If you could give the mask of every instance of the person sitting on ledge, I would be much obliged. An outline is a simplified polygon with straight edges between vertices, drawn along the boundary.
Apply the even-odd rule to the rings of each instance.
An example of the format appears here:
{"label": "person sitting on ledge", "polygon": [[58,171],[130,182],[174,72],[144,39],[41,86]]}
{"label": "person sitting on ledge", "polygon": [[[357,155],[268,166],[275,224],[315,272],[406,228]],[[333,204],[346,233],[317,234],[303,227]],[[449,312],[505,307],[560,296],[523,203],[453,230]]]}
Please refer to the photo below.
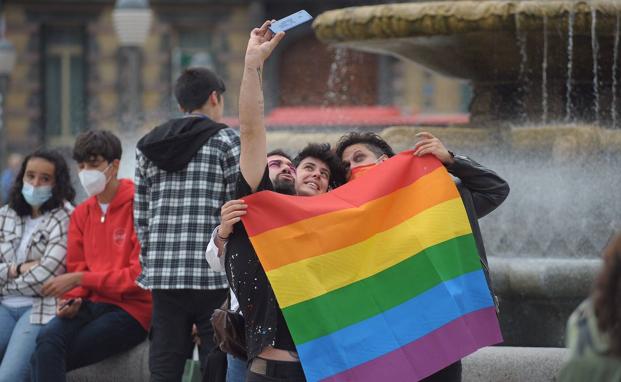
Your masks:
{"label": "person sitting on ledge", "polygon": [[603,267],[595,283],[595,287],[590,297],[580,304],[568,319],[566,341],[569,352],[569,360],[561,370],[558,381],[565,382],[589,381],[593,382],[604,381],[621,381],[621,233],[617,233],[610,241],[603,253]]}
{"label": "person sitting on ledge", "polygon": [[65,381],[67,371],[96,363],[113,355],[132,348],[145,340],[151,319],[151,294],[133,282],[141,271],[139,260],[140,247],[134,228],[133,209],[134,185],[131,180],[117,178],[122,150],[120,140],[110,132],[93,130],[80,134],[75,141],[73,156],[78,163],[80,182],[91,197],[77,207],[70,219],[67,249],[67,273],[48,281],[42,289],[43,296],[64,297],[59,302],[55,318],[40,331],[32,359],[32,381]]}
{"label": "person sitting on ledge", "polygon": [[41,296],[40,292],[42,287],[47,280],[65,271],[65,262],[67,234],[75,191],[71,185],[68,166],[60,153],[49,150],[38,150],[31,154],[18,166],[13,188],[9,195],[9,204],[0,209],[0,382],[16,382],[31,381],[29,361],[35,346],[36,335],[55,315],[55,298]]}

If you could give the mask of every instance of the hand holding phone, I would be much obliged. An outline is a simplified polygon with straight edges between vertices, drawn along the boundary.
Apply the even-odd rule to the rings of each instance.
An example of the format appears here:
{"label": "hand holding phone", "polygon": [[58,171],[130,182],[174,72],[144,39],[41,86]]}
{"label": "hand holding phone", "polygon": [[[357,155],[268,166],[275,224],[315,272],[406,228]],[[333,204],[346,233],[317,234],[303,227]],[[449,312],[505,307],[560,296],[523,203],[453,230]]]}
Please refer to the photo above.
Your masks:
{"label": "hand holding phone", "polygon": [[61,303],[56,312],[57,317],[66,318],[72,318],[76,316],[80,310],[82,303],[82,298],[73,298],[68,300],[60,300],[59,303]]}
{"label": "hand holding phone", "polygon": [[275,34],[279,32],[283,32],[291,29],[313,19],[313,18],[308,12],[304,10],[299,11],[279,20],[272,23],[269,28],[271,32]]}
{"label": "hand holding phone", "polygon": [[68,300],[59,307],[59,311],[60,311],[72,305],[75,301],[75,299],[73,298]]}

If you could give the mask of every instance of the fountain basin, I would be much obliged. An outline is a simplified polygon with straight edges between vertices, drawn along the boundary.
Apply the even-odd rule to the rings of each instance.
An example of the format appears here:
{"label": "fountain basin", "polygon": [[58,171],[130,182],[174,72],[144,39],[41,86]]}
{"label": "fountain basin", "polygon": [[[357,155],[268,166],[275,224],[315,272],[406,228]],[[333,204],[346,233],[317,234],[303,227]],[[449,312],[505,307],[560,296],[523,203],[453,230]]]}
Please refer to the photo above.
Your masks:
{"label": "fountain basin", "polygon": [[444,75],[472,81],[474,96],[470,106],[471,122],[476,126],[489,126],[505,122],[550,121],[582,121],[617,124],[619,101],[619,72],[618,57],[621,3],[613,0],[592,1],[508,1],[484,0],[480,1],[442,1],[355,7],[329,11],[320,15],[313,24],[317,37],[325,42],[368,52],[386,54],[413,61]]}
{"label": "fountain basin", "polygon": [[594,259],[570,259],[500,258],[490,257],[489,262],[494,290],[500,301],[500,322],[504,340],[503,346],[564,347],[566,322],[573,310],[590,294],[593,282],[601,266],[601,261]]}
{"label": "fountain basin", "polygon": [[558,348],[508,347],[495,346],[481,349],[462,360],[463,369],[462,380],[466,382],[496,381],[509,382],[535,381],[540,382],[552,382],[557,380],[557,376],[568,356],[566,349]]}
{"label": "fountain basin", "polygon": [[[421,64],[435,71],[449,76],[481,82],[514,82],[519,80],[522,48],[532,56],[527,57],[529,74],[541,75],[544,26],[548,32],[548,70],[550,78],[557,77],[564,80],[566,75],[568,34],[570,15],[575,15],[572,25],[575,52],[591,51],[592,12],[596,12],[596,32],[601,51],[611,52],[617,30],[617,16],[621,9],[621,3],[616,1],[585,2],[581,1],[439,1],[432,2],[353,7],[325,12],[318,17],[313,24],[317,37],[326,43],[337,44],[369,52],[395,55]],[[578,81],[592,82],[593,67],[590,55],[576,54],[572,76]],[[611,67],[612,62],[599,61],[601,67]],[[519,37],[524,37],[527,46],[521,48]]]}

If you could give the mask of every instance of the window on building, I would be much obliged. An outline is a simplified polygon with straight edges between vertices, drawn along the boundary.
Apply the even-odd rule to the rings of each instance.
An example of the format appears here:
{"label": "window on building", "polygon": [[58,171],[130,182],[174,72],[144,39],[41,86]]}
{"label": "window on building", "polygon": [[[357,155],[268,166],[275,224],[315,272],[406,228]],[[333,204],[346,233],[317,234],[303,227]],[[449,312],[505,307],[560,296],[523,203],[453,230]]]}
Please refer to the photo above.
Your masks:
{"label": "window on building", "polygon": [[423,112],[433,112],[435,107],[434,103],[435,85],[434,76],[431,71],[425,70],[423,73],[423,84],[422,88]]}
{"label": "window on building", "polygon": [[470,83],[463,83],[459,86],[461,87],[461,100],[460,111],[465,113],[469,112],[469,108],[470,104],[473,94],[472,87]]}
{"label": "window on building", "polygon": [[85,64],[85,34],[83,28],[75,27],[46,27],[43,32],[44,52],[44,120],[46,137],[53,142],[60,142],[71,138],[86,128],[86,96],[85,91],[86,87]]}

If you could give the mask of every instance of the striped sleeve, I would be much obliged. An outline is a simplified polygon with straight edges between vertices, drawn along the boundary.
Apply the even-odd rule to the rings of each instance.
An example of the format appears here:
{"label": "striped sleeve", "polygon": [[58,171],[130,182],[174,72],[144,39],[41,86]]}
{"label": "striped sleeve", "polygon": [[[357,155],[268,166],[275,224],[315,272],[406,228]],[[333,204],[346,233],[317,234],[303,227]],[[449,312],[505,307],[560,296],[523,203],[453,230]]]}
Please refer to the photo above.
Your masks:
{"label": "striped sleeve", "polygon": [[14,232],[16,224],[15,220],[16,216],[9,207],[6,205],[0,209],[0,282],[0,286],[4,286],[9,280],[9,269],[11,264],[6,260],[15,258],[14,249],[10,241],[9,236]]}
{"label": "striped sleeve", "polygon": [[141,248],[139,259],[142,267],[145,267],[144,260],[146,258],[149,246],[148,241],[149,224],[148,220],[149,206],[149,188],[147,182],[147,178],[144,173],[145,159],[140,150],[136,149],[136,165],[134,182],[135,186],[134,201],[134,226]]}

